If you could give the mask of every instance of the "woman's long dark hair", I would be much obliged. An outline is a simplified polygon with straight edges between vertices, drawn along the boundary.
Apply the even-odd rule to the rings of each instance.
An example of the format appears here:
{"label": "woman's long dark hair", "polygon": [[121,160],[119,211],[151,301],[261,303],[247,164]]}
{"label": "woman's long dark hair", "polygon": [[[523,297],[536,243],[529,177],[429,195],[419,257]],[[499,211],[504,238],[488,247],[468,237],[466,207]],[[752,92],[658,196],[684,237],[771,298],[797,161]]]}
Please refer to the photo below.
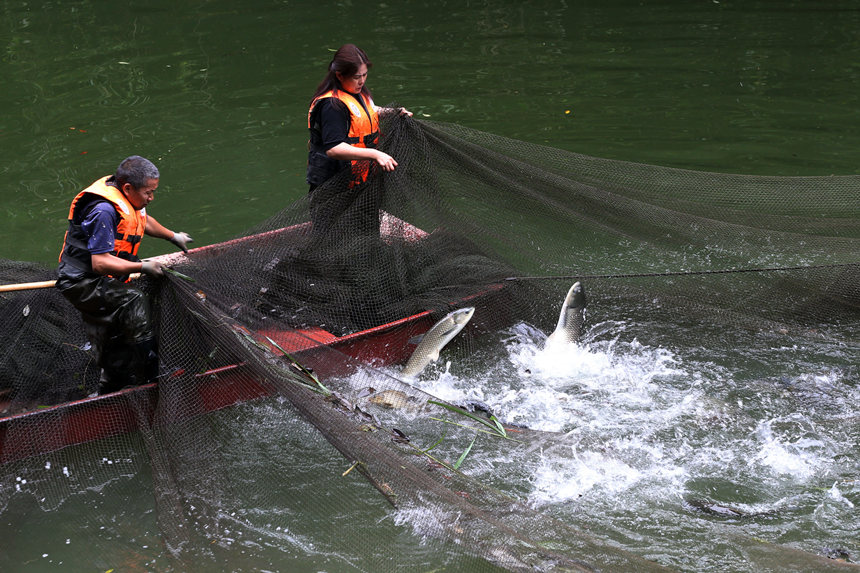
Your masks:
{"label": "woman's long dark hair", "polygon": [[[317,88],[311,101],[320,95],[331,90],[343,89],[335,74],[339,73],[344,76],[356,75],[361,64],[365,64],[369,70],[372,66],[371,62],[364,51],[352,44],[345,44],[338,49],[330,65],[326,76]],[[361,93],[371,99],[371,93],[365,82]]]}

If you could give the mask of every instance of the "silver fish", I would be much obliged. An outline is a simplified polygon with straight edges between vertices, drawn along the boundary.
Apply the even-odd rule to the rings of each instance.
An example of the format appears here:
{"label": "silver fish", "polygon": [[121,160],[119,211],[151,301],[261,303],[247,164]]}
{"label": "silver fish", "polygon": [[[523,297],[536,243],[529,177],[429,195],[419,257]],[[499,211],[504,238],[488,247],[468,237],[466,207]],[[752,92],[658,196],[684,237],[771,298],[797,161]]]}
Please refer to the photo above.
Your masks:
{"label": "silver fish", "polygon": [[369,397],[368,402],[380,406],[391,409],[407,409],[414,408],[417,401],[415,398],[399,390],[388,389],[379,392]]}
{"label": "silver fish", "polygon": [[546,345],[562,343],[566,344],[576,343],[581,339],[585,317],[586,298],[584,288],[577,280],[569,290],[562,306],[558,322],[555,331],[547,338]]}
{"label": "silver fish", "polygon": [[451,312],[430,328],[421,340],[400,374],[405,377],[414,377],[421,373],[429,363],[438,360],[441,349],[451,341],[465,326],[474,314],[474,307],[467,307]]}

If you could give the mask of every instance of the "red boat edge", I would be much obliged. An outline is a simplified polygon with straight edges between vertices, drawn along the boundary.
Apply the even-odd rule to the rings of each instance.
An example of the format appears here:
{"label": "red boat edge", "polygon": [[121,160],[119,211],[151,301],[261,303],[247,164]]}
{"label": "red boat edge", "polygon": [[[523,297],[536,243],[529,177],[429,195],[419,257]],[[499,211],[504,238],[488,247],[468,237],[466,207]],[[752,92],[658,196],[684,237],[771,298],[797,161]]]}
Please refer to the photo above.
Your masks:
{"label": "red boat edge", "polygon": [[[156,382],[104,395],[100,395],[17,414],[0,419],[0,465],[65,447],[102,439],[136,430],[142,417],[148,422],[152,421],[159,394]],[[315,374],[324,382],[327,377],[348,375],[356,366],[356,361],[378,367],[404,363],[415,349],[410,340],[428,330],[435,322],[432,312],[426,311],[396,321],[340,337],[319,329],[288,331],[267,330],[254,333],[255,338],[264,344],[270,339],[276,343],[270,346],[274,353],[286,352],[303,363],[313,364]],[[215,411],[238,404],[272,395],[274,387],[248,375],[240,363],[213,369],[194,375],[196,383],[193,411],[185,410],[184,415],[192,416]],[[462,303],[490,302],[504,285],[491,285],[486,291]],[[343,360],[332,360],[330,349],[338,350]],[[315,355],[324,355],[326,360],[313,359]],[[39,431],[34,431],[38,423]]]}
{"label": "red boat edge", "polygon": [[[159,395],[157,383],[123,389],[117,392],[40,408],[0,418],[0,465],[57,450],[65,447],[102,439],[137,430],[143,420],[151,423]],[[247,333],[276,353],[286,352],[300,361],[313,364],[315,373],[323,382],[327,377],[346,375],[356,366],[356,361],[378,367],[402,363],[408,359],[414,349],[409,340],[426,332],[435,322],[433,313],[426,311],[341,337],[317,327],[285,331],[273,329]],[[246,374],[241,363],[214,369],[193,375],[196,381],[194,411],[184,413],[190,416],[216,411],[233,405],[269,396],[275,391],[271,386]],[[286,232],[306,232],[307,223],[194,249],[193,253],[216,253],[233,243],[265,240]],[[503,284],[488,285],[482,292],[457,302],[462,306],[481,306],[481,312],[498,311],[497,295],[505,289]],[[385,213],[381,229],[385,235],[405,236],[410,240],[420,240],[428,233]],[[156,257],[167,264],[179,262],[185,256],[182,252]],[[332,360],[330,349],[338,350],[343,360]],[[326,354],[326,360],[313,359],[320,354]]]}

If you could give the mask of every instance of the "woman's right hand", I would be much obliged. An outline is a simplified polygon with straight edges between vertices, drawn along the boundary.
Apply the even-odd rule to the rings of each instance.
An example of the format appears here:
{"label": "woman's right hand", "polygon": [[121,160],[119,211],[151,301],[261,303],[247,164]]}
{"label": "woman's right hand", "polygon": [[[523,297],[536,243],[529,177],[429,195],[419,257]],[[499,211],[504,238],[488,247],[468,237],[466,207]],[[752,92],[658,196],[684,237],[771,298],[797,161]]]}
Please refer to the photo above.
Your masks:
{"label": "woman's right hand", "polygon": [[387,154],[383,152],[377,150],[375,160],[384,171],[393,171],[397,167],[398,163],[394,158]]}

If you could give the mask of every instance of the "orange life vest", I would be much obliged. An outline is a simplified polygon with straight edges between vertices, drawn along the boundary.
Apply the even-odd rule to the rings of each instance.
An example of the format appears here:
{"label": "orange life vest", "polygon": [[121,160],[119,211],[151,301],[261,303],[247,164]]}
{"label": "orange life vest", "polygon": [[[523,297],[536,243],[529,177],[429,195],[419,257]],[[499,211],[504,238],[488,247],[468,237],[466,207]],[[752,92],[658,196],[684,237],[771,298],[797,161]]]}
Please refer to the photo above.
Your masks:
{"label": "orange life vest", "polygon": [[[342,90],[331,90],[320,95],[312,101],[308,114],[308,129],[313,130],[311,119],[314,108],[320,100],[331,97],[339,99],[348,108],[350,115],[349,128],[346,143],[358,148],[376,148],[379,138],[379,120],[378,115],[373,106],[372,100],[363,93],[356,96]],[[371,163],[369,160],[351,160],[352,177],[351,187],[366,181],[369,175]],[[360,98],[365,107],[358,103],[356,97]],[[309,147],[313,147],[313,143],[309,143]],[[311,154],[315,151],[311,149]]]}
{"label": "orange life vest", "polygon": [[119,216],[114,242],[114,249],[111,254],[130,261],[138,261],[137,254],[146,226],[146,209],[136,210],[126,196],[117,188],[106,183],[110,176],[105,176],[78,194],[72,201],[68,215],[69,227],[65,235],[63,248],[60,255],[60,260],[80,270],[92,272],[91,254],[87,248],[87,238],[81,227],[83,220],[82,207],[96,200],[106,200],[113,205]]}

